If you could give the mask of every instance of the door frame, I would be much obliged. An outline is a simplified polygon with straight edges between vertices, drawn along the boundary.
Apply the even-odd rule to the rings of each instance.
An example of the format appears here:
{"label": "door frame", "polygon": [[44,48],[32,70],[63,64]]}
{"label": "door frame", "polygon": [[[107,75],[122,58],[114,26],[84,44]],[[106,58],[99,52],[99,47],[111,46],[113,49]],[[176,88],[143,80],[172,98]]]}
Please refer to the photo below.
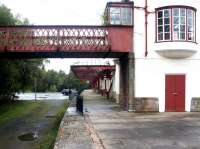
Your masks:
{"label": "door frame", "polygon": [[[187,75],[184,73],[166,73],[165,76],[165,107],[164,105],[165,109],[165,112],[185,112],[186,104],[186,79]],[[167,110],[166,105],[166,100],[167,102],[166,97],[166,92],[167,94],[166,89],[166,76],[171,76],[169,75],[176,76],[184,76],[185,80],[184,81],[185,88],[184,93],[184,107],[183,111],[177,111],[175,110],[176,111],[171,111]]]}

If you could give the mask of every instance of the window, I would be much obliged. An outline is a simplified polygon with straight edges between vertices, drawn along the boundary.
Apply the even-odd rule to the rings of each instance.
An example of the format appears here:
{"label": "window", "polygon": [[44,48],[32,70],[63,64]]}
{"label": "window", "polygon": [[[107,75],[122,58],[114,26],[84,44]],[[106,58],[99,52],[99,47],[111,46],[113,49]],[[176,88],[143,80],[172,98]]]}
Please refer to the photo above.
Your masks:
{"label": "window", "polygon": [[175,6],[170,6],[168,7],[159,8],[156,10],[157,28],[157,41],[190,41],[195,42],[195,33],[196,35],[195,27],[196,11],[194,8],[190,7],[186,7],[180,6],[181,7]]}
{"label": "window", "polygon": [[132,8],[120,7],[111,7],[110,10],[110,24],[115,25],[132,25]]}

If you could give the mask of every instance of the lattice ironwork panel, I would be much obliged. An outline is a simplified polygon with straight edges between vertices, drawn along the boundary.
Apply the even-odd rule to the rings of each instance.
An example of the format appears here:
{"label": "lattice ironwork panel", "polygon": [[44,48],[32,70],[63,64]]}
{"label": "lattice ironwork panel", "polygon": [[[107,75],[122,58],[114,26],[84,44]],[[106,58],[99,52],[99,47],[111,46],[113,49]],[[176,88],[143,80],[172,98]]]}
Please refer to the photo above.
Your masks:
{"label": "lattice ironwork panel", "polygon": [[65,52],[70,51],[108,51],[110,48],[110,42],[108,38],[108,31],[105,27],[97,26],[15,26],[11,27],[0,27],[0,52],[5,50],[10,51],[31,51],[29,52],[38,51],[44,52],[47,51],[61,51]]}

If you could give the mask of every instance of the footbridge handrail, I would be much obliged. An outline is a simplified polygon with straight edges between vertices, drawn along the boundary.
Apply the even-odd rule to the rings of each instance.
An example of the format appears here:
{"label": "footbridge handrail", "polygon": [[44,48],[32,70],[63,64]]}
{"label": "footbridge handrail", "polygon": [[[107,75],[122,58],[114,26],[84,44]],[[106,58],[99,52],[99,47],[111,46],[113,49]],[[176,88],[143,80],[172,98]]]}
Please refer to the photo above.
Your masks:
{"label": "footbridge handrail", "polygon": [[0,51],[4,50],[11,51],[31,51],[36,50],[49,51],[53,50],[70,51],[82,50],[83,51],[101,50],[104,51],[109,49],[111,44],[108,38],[108,28],[104,26],[80,26],[58,25],[40,25],[36,26],[31,25],[29,26],[0,26]]}

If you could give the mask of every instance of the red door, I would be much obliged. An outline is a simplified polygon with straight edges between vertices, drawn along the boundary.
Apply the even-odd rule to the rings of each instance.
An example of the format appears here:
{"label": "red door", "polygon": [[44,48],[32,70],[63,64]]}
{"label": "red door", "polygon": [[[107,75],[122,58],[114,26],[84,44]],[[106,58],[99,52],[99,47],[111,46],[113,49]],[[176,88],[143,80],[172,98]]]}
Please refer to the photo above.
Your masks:
{"label": "red door", "polygon": [[165,111],[168,111],[181,112],[185,111],[185,75],[166,75],[165,80]]}

